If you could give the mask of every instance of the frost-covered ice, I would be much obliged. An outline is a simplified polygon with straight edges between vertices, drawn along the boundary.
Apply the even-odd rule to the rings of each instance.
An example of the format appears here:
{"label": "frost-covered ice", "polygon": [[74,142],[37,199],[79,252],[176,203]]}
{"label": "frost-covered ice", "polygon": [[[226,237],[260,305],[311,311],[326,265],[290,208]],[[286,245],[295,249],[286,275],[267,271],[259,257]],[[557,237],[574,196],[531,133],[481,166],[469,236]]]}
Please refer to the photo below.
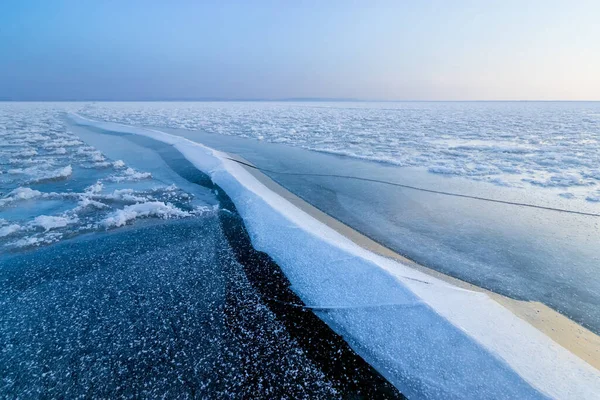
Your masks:
{"label": "frost-covered ice", "polygon": [[486,181],[501,186],[524,187],[557,187],[574,189],[573,197],[594,201],[594,189],[600,182],[600,102],[546,103],[273,103],[97,103],[85,106],[80,112],[92,118],[133,125],[177,128],[244,137],[302,147],[313,150],[412,167],[422,167],[434,173]]}
{"label": "frost-covered ice", "polygon": [[285,326],[261,300],[246,276],[242,265],[237,263],[220,227],[218,214],[135,227],[128,231],[118,230],[110,235],[95,235],[6,257],[0,269],[0,340],[3,345],[0,354],[0,398],[21,398],[184,399],[205,398],[308,398],[331,399],[347,398],[337,391],[333,383],[298,345]]}
{"label": "frost-covered ice", "polygon": [[410,398],[544,398],[593,398],[600,390],[600,373],[482,293],[461,289],[412,269],[402,264],[366,251],[268,189],[243,167],[229,159],[223,154],[183,138],[156,131],[75,118],[81,123],[110,130],[143,135],[172,145],[198,168],[208,174],[233,200],[247,227],[254,247],[269,254],[280,265],[295,290],[308,305],[327,309],[317,313]]}

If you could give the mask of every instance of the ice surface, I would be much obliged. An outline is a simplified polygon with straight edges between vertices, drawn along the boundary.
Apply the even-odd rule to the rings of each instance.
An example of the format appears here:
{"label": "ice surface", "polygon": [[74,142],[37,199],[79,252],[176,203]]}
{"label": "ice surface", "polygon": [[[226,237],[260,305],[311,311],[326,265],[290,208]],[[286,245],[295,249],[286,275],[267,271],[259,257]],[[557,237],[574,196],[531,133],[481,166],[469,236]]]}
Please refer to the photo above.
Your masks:
{"label": "ice surface", "polygon": [[291,282],[294,290],[307,304],[317,307],[332,307],[327,311],[318,311],[320,316],[405,394],[417,398],[539,398],[545,396],[556,398],[593,398],[600,390],[600,375],[596,370],[517,317],[484,294],[463,290],[398,263],[366,251],[269,190],[240,165],[229,160],[221,153],[185,139],[157,131],[87,120],[74,117],[79,123],[109,130],[140,134],[173,145],[198,168],[208,174],[232,198],[246,225],[255,248],[268,253],[280,266]]}
{"label": "ice surface", "polygon": [[[598,373],[484,295],[464,291],[364,251],[267,190],[244,170],[219,156],[218,152],[158,131],[112,125],[93,124],[113,130],[142,134],[172,144],[229,192],[246,223],[255,247],[270,254],[280,265],[306,304],[332,309],[316,311],[361,354],[410,397],[533,398],[543,394],[557,398],[589,398],[598,393]],[[598,106],[591,104],[534,105],[328,104],[163,104],[83,104],[87,115],[146,125],[173,126],[255,138],[360,158],[420,167],[451,176],[455,175],[512,187],[533,187],[585,201],[595,208],[598,192],[598,117],[580,118]],[[185,191],[168,186],[150,162],[131,164],[118,145],[93,147],[83,143],[62,123],[61,111],[82,109],[82,104],[1,104],[0,109],[0,233],[0,251],[50,244],[83,233],[108,229],[103,221],[111,217],[137,224],[139,218],[204,213]],[[179,210],[169,215],[170,205]],[[146,153],[137,156],[140,160],[148,157]]]}
{"label": "ice surface", "polygon": [[598,171],[600,160],[600,103],[589,102],[549,103],[475,103],[278,103],[251,102],[247,103],[96,103],[83,106],[81,113],[97,119],[133,125],[178,128],[245,137],[303,147],[308,149],[404,166],[422,167],[434,173],[486,181],[502,186],[527,187],[531,185],[573,187],[578,189],[573,197],[593,201],[592,189],[600,183]]}
{"label": "ice surface", "polygon": [[129,398],[168,399],[225,398],[342,398],[334,385],[296,342],[276,315],[262,302],[235,258],[222,231],[218,214],[197,218],[189,218],[143,226],[139,223],[126,231],[118,230],[109,235],[90,235],[62,243],[4,257],[0,271],[0,398],[93,398],[114,399]]}

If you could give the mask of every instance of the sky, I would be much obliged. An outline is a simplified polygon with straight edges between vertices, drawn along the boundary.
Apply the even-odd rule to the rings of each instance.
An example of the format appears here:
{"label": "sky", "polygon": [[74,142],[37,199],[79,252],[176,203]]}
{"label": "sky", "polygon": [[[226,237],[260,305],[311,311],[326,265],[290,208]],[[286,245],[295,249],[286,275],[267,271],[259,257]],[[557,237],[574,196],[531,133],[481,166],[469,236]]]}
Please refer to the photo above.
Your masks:
{"label": "sky", "polygon": [[234,1],[138,0],[0,0],[0,100],[159,100],[335,98],[375,100],[600,100],[600,0],[572,0],[363,0]]}

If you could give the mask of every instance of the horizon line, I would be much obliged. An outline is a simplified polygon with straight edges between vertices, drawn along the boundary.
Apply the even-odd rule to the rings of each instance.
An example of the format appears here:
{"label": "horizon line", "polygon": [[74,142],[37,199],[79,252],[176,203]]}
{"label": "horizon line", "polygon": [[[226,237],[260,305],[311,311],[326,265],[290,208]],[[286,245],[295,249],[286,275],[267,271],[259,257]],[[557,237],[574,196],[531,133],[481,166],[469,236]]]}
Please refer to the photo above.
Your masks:
{"label": "horizon line", "polygon": [[0,102],[30,103],[39,102],[55,102],[59,103],[66,102],[348,102],[381,103],[418,102],[600,102],[600,99],[590,100],[579,99],[575,100],[571,99],[554,99],[550,100],[532,99],[469,99],[455,100],[433,99],[422,100],[410,99],[397,99],[389,100],[375,99],[310,97],[270,98],[222,98],[200,97],[198,98],[177,98],[151,99],[147,98],[133,99],[104,99],[100,98],[82,99],[20,99],[0,98]]}

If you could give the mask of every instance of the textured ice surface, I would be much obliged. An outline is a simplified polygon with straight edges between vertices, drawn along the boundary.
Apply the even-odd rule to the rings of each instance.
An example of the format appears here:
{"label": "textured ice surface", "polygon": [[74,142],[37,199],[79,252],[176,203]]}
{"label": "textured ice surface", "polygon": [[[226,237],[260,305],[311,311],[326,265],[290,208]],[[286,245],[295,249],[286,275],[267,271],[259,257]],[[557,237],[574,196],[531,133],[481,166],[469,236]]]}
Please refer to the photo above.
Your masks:
{"label": "textured ice surface", "polygon": [[265,187],[240,165],[229,160],[220,153],[185,139],[156,131],[76,119],[82,123],[106,129],[144,135],[173,145],[199,169],[209,174],[215,182],[229,194],[243,218],[255,247],[268,253],[280,266],[291,282],[294,290],[308,304],[326,310],[318,311],[320,316],[393,383],[411,398],[540,398],[546,395],[555,398],[592,398],[600,389],[600,375],[596,370],[558,345],[484,294],[460,289],[414,270],[389,259],[370,253],[295,207]]}
{"label": "textured ice surface", "polygon": [[433,173],[487,181],[497,185],[519,187],[560,187],[573,191],[573,196],[594,201],[596,187],[600,182],[600,102],[540,103],[531,102],[499,103],[273,103],[255,102],[251,103],[95,103],[84,107],[80,112],[97,119],[136,125],[190,129],[252,138],[404,166],[424,167]]}
{"label": "textured ice surface", "polygon": [[140,218],[181,218],[212,210],[212,205],[192,204],[193,196],[177,187],[154,180],[150,172],[140,171],[127,165],[121,160],[111,160],[92,146],[87,145],[66,128],[62,115],[70,105],[2,103],[0,107],[0,180],[0,252],[38,246],[55,242],[84,233],[121,226]]}
{"label": "textured ice surface", "polygon": [[0,398],[165,398],[182,399],[215,398],[340,398],[333,385],[297,344],[253,289],[229,247],[215,213],[144,227],[134,225],[109,235],[97,235],[9,256],[3,259],[0,275]]}

